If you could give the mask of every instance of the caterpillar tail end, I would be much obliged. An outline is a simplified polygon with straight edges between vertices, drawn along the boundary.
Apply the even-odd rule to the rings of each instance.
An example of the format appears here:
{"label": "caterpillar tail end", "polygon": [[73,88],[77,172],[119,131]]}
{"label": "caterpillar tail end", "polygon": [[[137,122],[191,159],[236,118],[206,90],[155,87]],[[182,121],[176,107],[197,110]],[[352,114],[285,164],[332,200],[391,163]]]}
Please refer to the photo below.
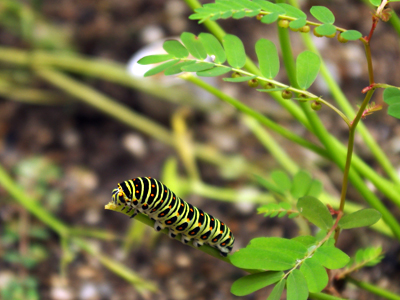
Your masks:
{"label": "caterpillar tail end", "polygon": [[104,208],[108,210],[116,210],[118,206],[119,205],[114,204],[113,202],[109,202]]}

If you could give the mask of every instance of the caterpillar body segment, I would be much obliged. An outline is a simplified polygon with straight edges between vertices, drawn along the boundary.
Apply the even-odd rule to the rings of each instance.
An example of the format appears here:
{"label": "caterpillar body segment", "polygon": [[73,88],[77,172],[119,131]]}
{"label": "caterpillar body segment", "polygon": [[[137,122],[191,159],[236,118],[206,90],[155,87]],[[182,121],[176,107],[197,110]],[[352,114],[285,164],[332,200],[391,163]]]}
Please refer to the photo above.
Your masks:
{"label": "caterpillar body segment", "polygon": [[154,229],[159,231],[165,228],[169,229],[168,235],[173,239],[180,233],[182,243],[187,243],[192,241],[194,246],[199,247],[206,244],[218,249],[222,256],[226,256],[232,249],[234,241],[234,237],[229,228],[224,223],[205,212],[188,203],[177,196],[174,193],[158,180],[148,177],[138,177],[118,184],[118,187],[112,191],[112,199],[113,203],[124,206],[123,210],[127,207],[129,212],[134,210],[132,217],[136,216],[139,211],[155,221]]}

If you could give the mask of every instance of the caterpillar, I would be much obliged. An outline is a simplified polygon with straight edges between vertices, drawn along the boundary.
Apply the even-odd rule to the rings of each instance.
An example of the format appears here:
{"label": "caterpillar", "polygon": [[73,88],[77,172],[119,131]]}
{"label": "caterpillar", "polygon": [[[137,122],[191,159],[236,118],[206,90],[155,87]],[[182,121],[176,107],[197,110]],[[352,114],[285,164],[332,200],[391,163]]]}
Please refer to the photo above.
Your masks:
{"label": "caterpillar", "polygon": [[157,232],[167,227],[169,230],[169,237],[174,238],[181,233],[181,241],[185,244],[193,240],[193,245],[197,247],[207,244],[219,250],[222,256],[226,256],[232,249],[234,241],[234,237],[227,225],[211,215],[183,200],[175,194],[161,182],[150,177],[138,177],[118,184],[118,188],[115,188],[112,192],[112,200],[114,204],[120,205],[124,205],[123,210],[128,206],[128,212],[134,210],[131,218],[135,217],[139,211],[155,221],[154,228]]}

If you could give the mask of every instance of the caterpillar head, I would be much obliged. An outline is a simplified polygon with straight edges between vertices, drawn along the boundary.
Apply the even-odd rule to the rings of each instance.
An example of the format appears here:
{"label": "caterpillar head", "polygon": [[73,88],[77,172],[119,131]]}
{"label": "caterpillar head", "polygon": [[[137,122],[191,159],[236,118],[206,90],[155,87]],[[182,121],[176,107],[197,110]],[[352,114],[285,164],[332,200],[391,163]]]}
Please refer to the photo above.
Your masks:
{"label": "caterpillar head", "polygon": [[112,194],[112,200],[114,204],[126,204],[129,200],[129,199],[126,195],[120,184],[118,184],[118,188],[113,189]]}

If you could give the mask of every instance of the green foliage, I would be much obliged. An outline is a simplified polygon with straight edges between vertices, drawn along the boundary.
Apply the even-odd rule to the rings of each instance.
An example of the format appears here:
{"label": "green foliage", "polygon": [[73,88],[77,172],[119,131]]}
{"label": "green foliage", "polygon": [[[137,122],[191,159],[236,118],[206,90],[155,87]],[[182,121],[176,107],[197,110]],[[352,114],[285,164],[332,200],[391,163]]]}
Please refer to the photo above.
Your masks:
{"label": "green foliage", "polygon": [[264,39],[259,39],[255,45],[255,49],[259,63],[260,70],[262,74],[265,78],[273,79],[277,75],[279,71],[279,58],[278,53],[276,47],[274,43],[268,40]]}
{"label": "green foliage", "polygon": [[316,293],[321,291],[325,288],[328,283],[329,278],[325,268],[320,264],[316,258],[311,257],[311,258],[306,259],[303,263],[300,268],[301,273],[303,274],[307,282],[308,290],[311,292]]}
{"label": "green foliage", "polygon": [[373,5],[377,7],[381,4],[381,0],[369,0],[369,2]]}
{"label": "green foliage", "polygon": [[348,229],[362,227],[370,226],[378,222],[381,217],[381,213],[374,209],[370,208],[371,209],[363,209],[350,214],[344,216],[340,219],[338,224],[341,229]]}
{"label": "green foliage", "polygon": [[346,31],[341,33],[341,35],[344,39],[349,40],[356,40],[362,37],[362,34],[359,32],[355,30],[348,30]]}
{"label": "green foliage", "polygon": [[207,55],[207,52],[204,47],[200,39],[198,39],[194,34],[187,32],[183,32],[180,37],[183,43],[184,44],[191,55],[196,58],[202,60],[206,59]]}
{"label": "green foliage", "polygon": [[232,82],[245,82],[253,79],[257,77],[256,75],[252,76],[244,76],[232,78],[223,78],[223,81]]}
{"label": "green foliage", "polygon": [[296,269],[290,273],[290,274],[287,279],[287,299],[294,300],[305,300],[308,298],[309,292],[307,286],[307,282],[305,277],[301,271]]}
{"label": "green foliage", "polygon": [[163,47],[166,52],[176,58],[186,58],[189,54],[189,52],[179,41],[175,40],[168,40],[164,42]]}
{"label": "green foliage", "polygon": [[322,229],[329,229],[333,224],[333,220],[331,215],[327,207],[321,201],[314,197],[310,196],[307,196],[300,198],[297,204],[297,207],[301,215],[309,221],[318,227]]}
{"label": "green foliage", "polygon": [[222,39],[222,43],[225,49],[228,63],[234,68],[242,68],[244,65],[246,61],[246,56],[243,43],[242,42],[239,38],[233,35],[228,34]]}
{"label": "green foliage", "polygon": [[321,61],[318,55],[310,51],[304,51],[298,55],[296,62],[296,74],[297,82],[301,89],[305,90],[308,89],[315,80],[318,74],[321,62]]}
{"label": "green foliage", "polygon": [[323,6],[314,6],[310,9],[310,13],[318,20],[323,23],[332,24],[335,22],[335,17],[331,11],[327,8]]}
{"label": "green foliage", "polygon": [[352,257],[347,265],[341,273],[339,273],[337,277],[340,279],[351,273],[360,269],[363,267],[371,267],[377,265],[384,258],[383,253],[381,247],[367,247],[369,248],[359,249],[353,257]]}
{"label": "green foliage", "polygon": [[226,55],[224,50],[217,38],[211,34],[207,33],[200,33],[199,38],[203,45],[206,50],[207,54],[211,56],[214,56],[214,62],[219,64],[223,64],[226,60]]}
{"label": "green foliage", "polygon": [[262,206],[258,208],[258,213],[263,213],[265,217],[269,216],[270,218],[278,216],[280,218],[286,215],[289,215],[289,218],[293,218],[299,215],[298,211],[292,209],[291,205],[289,203],[285,202],[280,202],[282,203],[270,203]]}
{"label": "green foliage", "polygon": [[144,77],[146,77],[154,75],[159,73],[167,69],[175,64],[180,60],[178,59],[173,59],[173,60],[165,62],[164,63],[157,66],[151,69],[144,74]]}
{"label": "green foliage", "polygon": [[269,271],[249,275],[240,278],[234,282],[231,288],[231,293],[237,296],[242,296],[250,294],[258,290],[281,280],[284,274],[283,272],[279,271]]}
{"label": "green foliage", "polygon": [[384,102],[388,104],[389,106],[388,110],[388,114],[396,118],[400,119],[400,90],[397,88],[385,88],[383,96]]}
{"label": "green foliage", "polygon": [[37,281],[32,277],[28,277],[23,279],[11,279],[6,286],[2,287],[0,295],[2,300],[39,300],[40,298]]}
{"label": "green foliage", "polygon": [[319,35],[324,36],[329,36],[335,33],[336,31],[336,27],[334,25],[330,24],[324,24],[320,26],[315,28],[315,30]]}
{"label": "green foliage", "polygon": [[275,286],[267,299],[268,300],[280,300],[282,294],[286,283],[286,279],[282,279],[282,280],[278,282]]}
{"label": "green foliage", "polygon": [[346,266],[350,259],[348,255],[333,245],[329,245],[329,243],[325,243],[323,246],[318,248],[313,257],[318,263],[325,267],[329,269],[338,269],[343,267]]}
{"label": "green foliage", "polygon": [[154,64],[166,61],[171,59],[174,58],[173,55],[169,54],[160,54],[158,55],[152,55],[146,56],[142,58],[138,61],[138,63],[143,65]]}

